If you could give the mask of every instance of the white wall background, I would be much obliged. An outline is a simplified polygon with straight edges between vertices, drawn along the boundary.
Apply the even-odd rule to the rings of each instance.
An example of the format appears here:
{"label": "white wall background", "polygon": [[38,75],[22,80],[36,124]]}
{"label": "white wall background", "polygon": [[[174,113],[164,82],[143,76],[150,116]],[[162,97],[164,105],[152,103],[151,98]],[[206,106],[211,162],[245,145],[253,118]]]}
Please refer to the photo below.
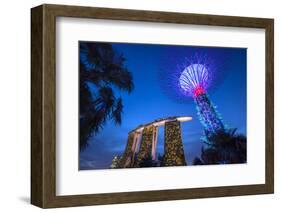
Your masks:
{"label": "white wall background", "polygon": [[[29,205],[30,181],[30,61],[30,8],[46,2],[35,0],[28,0],[22,1],[10,0],[1,2],[0,11],[0,23],[1,29],[0,38],[0,95],[1,99],[0,110],[0,135],[1,141],[0,156],[1,160],[0,191],[0,212],[38,212],[43,210]],[[94,212],[130,212],[134,211],[165,212],[226,212],[251,212],[255,211],[278,212],[278,207],[280,207],[281,189],[280,181],[281,175],[280,163],[281,159],[280,143],[281,137],[281,115],[280,111],[281,103],[281,76],[279,71],[281,67],[278,59],[281,55],[280,43],[281,17],[279,1],[273,0],[260,1],[228,0],[156,0],[95,0],[89,1],[65,0],[53,1],[49,0],[47,3],[81,5],[120,8],[155,10],[182,12],[260,17],[275,18],[275,107],[275,160],[275,195],[244,196],[238,197],[203,199],[147,203],[114,205],[106,206],[66,208],[48,210],[51,212]]]}

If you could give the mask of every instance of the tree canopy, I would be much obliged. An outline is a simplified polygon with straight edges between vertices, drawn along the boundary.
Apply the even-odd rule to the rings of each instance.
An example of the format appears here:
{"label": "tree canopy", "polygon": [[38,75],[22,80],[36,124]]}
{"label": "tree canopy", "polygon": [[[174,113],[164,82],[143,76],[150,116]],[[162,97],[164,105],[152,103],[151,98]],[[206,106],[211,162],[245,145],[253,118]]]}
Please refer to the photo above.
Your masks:
{"label": "tree canopy", "polygon": [[110,43],[80,42],[79,49],[79,92],[80,96],[79,103],[79,117],[80,123],[79,130],[80,138],[79,140],[80,150],[86,147],[91,136],[96,134],[101,130],[108,120],[112,120],[117,124],[121,124],[122,120],[123,105],[121,97],[116,97],[114,93],[115,89],[129,93],[134,89],[132,73],[125,67],[125,57],[114,49]]}
{"label": "tree canopy", "polygon": [[247,161],[246,156],[247,149],[246,138],[245,136],[240,134],[236,134],[236,129],[230,129],[224,131],[218,132],[211,135],[205,139],[205,143],[207,144],[207,148],[202,147],[201,154],[201,159],[197,156],[193,161],[193,165],[219,164],[245,163]]}

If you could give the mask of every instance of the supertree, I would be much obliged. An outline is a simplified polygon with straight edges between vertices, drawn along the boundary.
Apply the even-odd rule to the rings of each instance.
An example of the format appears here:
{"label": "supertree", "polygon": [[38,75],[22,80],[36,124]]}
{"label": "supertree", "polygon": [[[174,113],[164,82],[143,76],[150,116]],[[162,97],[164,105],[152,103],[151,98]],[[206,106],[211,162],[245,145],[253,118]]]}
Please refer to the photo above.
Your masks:
{"label": "supertree", "polygon": [[[174,62],[169,61],[169,65],[162,69],[160,77],[165,93],[172,97],[178,101],[183,102],[193,99],[196,105],[197,111],[198,116],[200,121],[204,127],[205,135],[208,139],[213,133],[225,132],[225,125],[224,125],[221,117],[212,103],[207,92],[209,89],[213,89],[216,85],[221,79],[221,73],[219,73],[219,67],[217,67],[215,61],[202,51],[196,51],[192,54],[190,54],[186,57],[179,64],[179,60],[175,60]],[[172,68],[171,65],[175,67],[176,68]]]}
{"label": "supertree", "polygon": [[211,102],[207,94],[208,83],[210,79],[209,80],[208,68],[204,64],[198,63],[193,63],[186,67],[182,72],[179,78],[179,86],[184,94],[192,96],[196,105],[199,118],[205,129],[205,132],[207,136],[211,133],[216,133],[224,130],[224,126],[222,121],[215,108]]}

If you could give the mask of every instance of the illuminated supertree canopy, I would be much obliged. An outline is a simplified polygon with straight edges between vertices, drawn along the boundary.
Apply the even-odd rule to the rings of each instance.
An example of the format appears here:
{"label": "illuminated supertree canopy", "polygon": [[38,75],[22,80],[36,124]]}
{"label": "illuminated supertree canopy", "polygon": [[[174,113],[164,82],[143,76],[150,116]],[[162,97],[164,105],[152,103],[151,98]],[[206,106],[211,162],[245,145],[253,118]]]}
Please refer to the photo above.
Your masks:
{"label": "illuminated supertree canopy", "polygon": [[208,85],[208,71],[206,67],[202,64],[192,64],[188,66],[182,71],[182,72],[179,78],[179,85],[182,90],[188,95],[193,96],[197,96],[205,92],[205,90]]}
{"label": "illuminated supertree canopy", "polygon": [[219,132],[225,130],[225,127],[220,116],[215,107],[210,100],[208,93],[211,90],[220,82],[222,75],[221,67],[216,64],[217,62],[211,58],[208,54],[203,51],[197,51],[197,50],[192,53],[183,54],[183,58],[174,60],[174,63],[169,62],[169,66],[161,70],[162,74],[160,77],[162,86],[166,94],[170,97],[177,101],[182,103],[193,99],[196,105],[198,116],[200,121],[204,127],[206,136],[209,136],[210,134]]}

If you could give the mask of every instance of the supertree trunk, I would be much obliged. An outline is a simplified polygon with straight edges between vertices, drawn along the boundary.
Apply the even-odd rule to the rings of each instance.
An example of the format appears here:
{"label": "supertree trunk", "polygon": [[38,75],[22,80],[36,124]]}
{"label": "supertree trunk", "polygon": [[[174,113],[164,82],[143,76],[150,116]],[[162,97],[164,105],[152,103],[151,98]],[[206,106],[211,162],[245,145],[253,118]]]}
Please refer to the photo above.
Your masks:
{"label": "supertree trunk", "polygon": [[225,128],[221,119],[218,113],[213,105],[209,99],[207,94],[206,93],[202,93],[195,96],[194,95],[194,100],[196,104],[198,114],[200,122],[201,122],[205,129],[205,133],[207,137],[211,135],[213,133],[217,133],[225,130]]}

